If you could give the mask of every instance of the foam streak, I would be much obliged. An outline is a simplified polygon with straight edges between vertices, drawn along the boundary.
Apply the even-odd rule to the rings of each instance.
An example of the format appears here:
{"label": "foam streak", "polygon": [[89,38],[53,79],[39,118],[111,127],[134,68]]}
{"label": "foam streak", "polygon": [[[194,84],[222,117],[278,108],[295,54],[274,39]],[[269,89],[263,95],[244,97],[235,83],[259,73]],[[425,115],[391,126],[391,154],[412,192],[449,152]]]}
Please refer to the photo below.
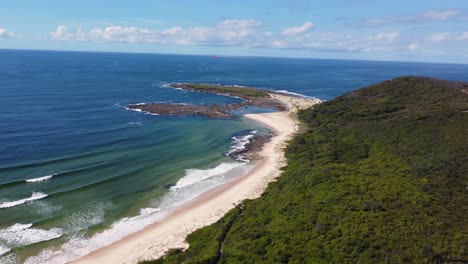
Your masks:
{"label": "foam streak", "polygon": [[0,209],[3,209],[17,206],[31,201],[42,199],[48,196],[45,194],[41,192],[33,192],[31,196],[31,197],[9,202],[4,202],[0,204]]}
{"label": "foam streak", "polygon": [[31,179],[24,180],[29,183],[33,183],[45,181],[50,179],[55,175],[49,175],[45,176]]}

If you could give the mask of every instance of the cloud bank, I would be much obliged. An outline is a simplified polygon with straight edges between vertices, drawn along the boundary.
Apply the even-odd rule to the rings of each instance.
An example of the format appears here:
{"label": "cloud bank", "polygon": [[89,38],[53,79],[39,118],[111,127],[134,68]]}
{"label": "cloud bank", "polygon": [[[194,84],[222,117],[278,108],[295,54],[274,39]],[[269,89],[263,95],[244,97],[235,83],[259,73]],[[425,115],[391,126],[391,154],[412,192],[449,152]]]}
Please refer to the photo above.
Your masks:
{"label": "cloud bank", "polygon": [[[222,21],[210,26],[188,27],[178,26],[154,29],[131,26],[107,26],[97,27],[86,30],[79,28],[71,29],[66,25],[59,25],[56,30],[50,33],[50,38],[59,41],[137,43],[188,46],[263,48],[281,50],[297,50],[317,52],[382,52],[389,53],[394,52],[435,53],[440,54],[461,45],[450,47],[450,45],[463,44],[468,41],[468,32],[445,32],[417,33],[405,30],[381,30],[375,29],[364,31],[353,31],[353,33],[333,32],[320,31],[313,22],[307,21],[302,24],[272,31],[268,31],[269,27],[260,21],[251,19],[231,19]],[[380,24],[406,21],[427,20],[443,21],[456,18],[461,19],[464,13],[458,10],[433,10],[411,16],[387,18],[372,21],[373,24]]]}
{"label": "cloud bank", "polygon": [[360,24],[370,26],[381,26],[394,24],[409,23],[422,23],[441,22],[455,20],[463,21],[466,20],[468,21],[468,12],[461,9],[439,9],[437,10],[430,10],[423,12],[415,14],[406,15],[398,16],[393,16],[381,18],[376,18],[363,20]]}
{"label": "cloud bank", "polygon": [[0,28],[0,38],[8,39],[9,38],[13,38],[14,34],[13,33],[9,31],[4,28]]}
{"label": "cloud bank", "polygon": [[307,22],[302,25],[302,26],[286,28],[283,32],[282,34],[286,36],[295,36],[303,34],[307,32],[313,27],[313,23],[311,22]]}
{"label": "cloud bank", "polygon": [[401,33],[395,32],[381,32],[374,35],[359,37],[348,34],[329,32],[320,32],[312,31],[315,25],[311,22],[306,22],[301,25],[285,28],[276,32],[266,31],[264,25],[261,21],[246,19],[237,20],[224,20],[213,26],[195,27],[171,27],[163,29],[152,29],[129,26],[111,26],[100,28],[94,28],[84,31],[80,28],[72,30],[65,25],[58,26],[55,31],[50,33],[51,39],[65,41],[87,41],[133,43],[148,43],[168,45],[201,46],[227,46],[298,50],[300,49],[333,52],[348,52],[393,49],[381,47],[398,42]]}
{"label": "cloud bank", "polygon": [[262,26],[261,22],[254,20],[245,19],[243,20],[225,20],[212,27],[194,27],[188,28],[178,27],[174,27],[163,29],[151,29],[134,27],[112,26],[101,28],[94,28],[85,32],[80,29],[72,31],[65,25],[58,26],[56,30],[50,34],[51,38],[55,40],[99,41],[108,42],[141,43],[169,44],[176,45],[197,45],[242,46],[259,45],[264,39],[261,35],[269,35],[264,33],[259,32],[258,28]]}

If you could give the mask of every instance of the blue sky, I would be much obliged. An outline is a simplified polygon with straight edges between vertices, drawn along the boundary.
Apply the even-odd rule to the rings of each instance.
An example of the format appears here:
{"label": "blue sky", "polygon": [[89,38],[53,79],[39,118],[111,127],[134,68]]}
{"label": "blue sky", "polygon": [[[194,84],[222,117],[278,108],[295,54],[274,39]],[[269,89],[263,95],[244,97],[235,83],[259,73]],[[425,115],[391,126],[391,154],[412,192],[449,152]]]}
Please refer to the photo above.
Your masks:
{"label": "blue sky", "polygon": [[33,49],[136,52],[190,54],[207,54],[245,56],[273,56],[378,60],[445,62],[468,63],[468,0],[462,0],[313,0],[249,0],[199,0],[195,1],[181,0],[97,1],[82,0],[78,1],[64,1],[0,0],[0,49]]}

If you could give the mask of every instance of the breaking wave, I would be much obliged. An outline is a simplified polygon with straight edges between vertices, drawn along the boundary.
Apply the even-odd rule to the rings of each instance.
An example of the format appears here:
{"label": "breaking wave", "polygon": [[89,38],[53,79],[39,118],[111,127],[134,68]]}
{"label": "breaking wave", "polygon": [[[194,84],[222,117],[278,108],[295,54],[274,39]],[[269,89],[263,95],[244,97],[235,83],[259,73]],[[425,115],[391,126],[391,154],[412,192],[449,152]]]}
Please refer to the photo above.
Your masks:
{"label": "breaking wave", "polygon": [[11,249],[7,247],[0,244],[0,256],[5,255],[3,254],[8,253]]}
{"label": "breaking wave", "polygon": [[293,92],[286,90],[275,90],[275,92],[285,94],[292,95],[294,96],[306,98],[313,99],[321,101],[321,100],[315,97],[309,96],[302,94],[294,92]]}
{"label": "breaking wave", "polygon": [[[202,170],[200,169],[192,169],[186,170],[185,176],[178,181],[176,185],[170,188],[168,193],[161,198],[154,201],[150,207],[140,209],[140,214],[136,216],[123,218],[111,225],[109,228],[90,237],[86,237],[81,233],[77,233],[66,242],[60,246],[59,250],[49,249],[44,250],[37,255],[27,259],[25,264],[36,264],[40,263],[59,264],[75,260],[95,250],[109,245],[154,223],[162,220],[169,215],[179,206],[186,203],[191,200],[214,188],[246,174],[254,165],[251,163],[231,162],[233,163],[222,163],[214,168]],[[98,223],[104,215],[99,215]],[[77,224],[77,221],[73,221],[69,224]],[[93,211],[89,216],[97,214]],[[80,214],[80,217],[86,216],[86,214]]]}
{"label": "breaking wave", "polygon": [[29,202],[37,200],[42,199],[48,196],[48,195],[41,192],[33,192],[31,196],[31,197],[18,200],[14,201],[4,202],[0,204],[0,209],[3,209],[13,207]]}
{"label": "breaking wave", "polygon": [[248,151],[248,147],[258,132],[257,130],[252,130],[254,131],[250,131],[247,135],[234,136],[231,138],[232,140],[229,151],[225,154],[225,156],[230,157],[238,161],[246,162],[250,161],[244,157],[246,156],[241,155],[247,151]]}
{"label": "breaking wave", "polygon": [[186,170],[186,175],[182,178],[177,181],[176,185],[171,187],[171,189],[175,189],[185,187],[212,177],[220,175],[229,171],[230,170],[243,165],[243,163],[239,163],[222,163],[214,168],[202,170],[203,169],[190,169]]}
{"label": "breaking wave", "polygon": [[0,255],[6,254],[14,247],[19,247],[26,246],[49,240],[55,239],[61,237],[63,233],[62,229],[58,228],[53,228],[49,230],[41,229],[32,227],[34,224],[22,224],[18,223],[11,226],[0,230]]}
{"label": "breaking wave", "polygon": [[54,176],[56,175],[53,174],[51,175],[49,175],[41,177],[29,179],[25,180],[25,181],[29,183],[33,183],[45,181],[50,179]]}

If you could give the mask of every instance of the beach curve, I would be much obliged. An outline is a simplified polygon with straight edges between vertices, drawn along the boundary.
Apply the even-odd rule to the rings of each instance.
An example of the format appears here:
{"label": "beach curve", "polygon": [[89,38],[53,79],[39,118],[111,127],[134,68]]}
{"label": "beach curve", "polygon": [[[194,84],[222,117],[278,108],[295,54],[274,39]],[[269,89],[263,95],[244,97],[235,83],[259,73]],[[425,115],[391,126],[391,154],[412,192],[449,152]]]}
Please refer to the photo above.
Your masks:
{"label": "beach curve", "polygon": [[245,114],[245,118],[261,123],[271,129],[274,134],[269,142],[265,143],[258,155],[260,158],[255,166],[244,176],[211,190],[192,201],[182,206],[172,214],[160,222],[155,223],[106,247],[101,248],[83,257],[71,262],[75,264],[106,263],[136,263],[140,261],[158,258],[164,255],[171,248],[187,248],[188,244],[184,241],[187,235],[200,228],[214,223],[230,210],[245,199],[254,199],[261,195],[269,183],[275,180],[280,175],[280,168],[286,165],[284,150],[287,142],[298,130],[299,123],[293,114],[297,109],[309,107],[321,102],[320,100],[293,96],[273,94],[270,95],[287,106],[288,111],[254,114]]}

